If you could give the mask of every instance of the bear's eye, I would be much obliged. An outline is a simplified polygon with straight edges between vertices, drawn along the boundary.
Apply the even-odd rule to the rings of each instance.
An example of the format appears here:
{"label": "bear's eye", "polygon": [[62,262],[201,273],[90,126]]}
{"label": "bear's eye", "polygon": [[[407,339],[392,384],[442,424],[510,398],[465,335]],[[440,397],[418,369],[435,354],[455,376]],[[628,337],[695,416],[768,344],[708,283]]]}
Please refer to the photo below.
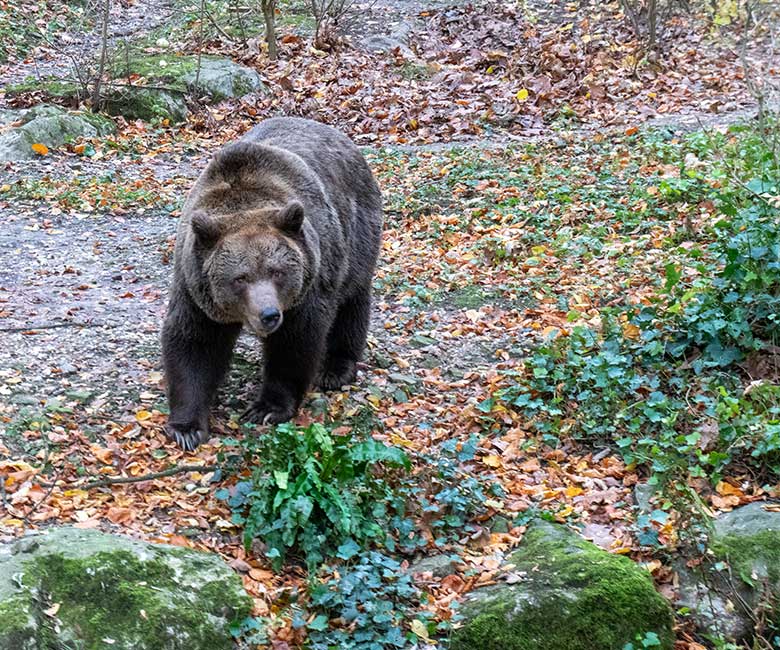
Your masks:
{"label": "bear's eye", "polygon": [[232,279],[231,282],[232,286],[236,288],[241,288],[247,284],[248,280],[246,275],[239,275]]}
{"label": "bear's eye", "polygon": [[283,273],[281,269],[275,268],[274,269],[270,269],[269,271],[271,278],[276,279],[280,279],[283,275]]}

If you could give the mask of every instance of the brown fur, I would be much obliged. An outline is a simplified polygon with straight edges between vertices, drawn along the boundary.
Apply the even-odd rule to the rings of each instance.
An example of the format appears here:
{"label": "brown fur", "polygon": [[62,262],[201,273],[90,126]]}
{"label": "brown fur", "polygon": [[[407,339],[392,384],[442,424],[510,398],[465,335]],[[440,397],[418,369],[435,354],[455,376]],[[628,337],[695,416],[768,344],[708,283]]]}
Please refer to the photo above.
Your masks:
{"label": "brown fur", "polygon": [[225,148],[209,163],[187,198],[179,226],[168,315],[163,330],[163,350],[171,413],[166,432],[182,446],[193,450],[207,433],[209,406],[227,369],[234,344],[243,326],[263,339],[265,363],[262,391],[247,412],[251,420],[268,424],[292,418],[309,386],[317,379],[326,390],[354,381],[356,364],[364,348],[370,309],[370,287],[379,247],[382,221],[380,192],[361,154],[345,136],[325,125],[292,117],[264,121],[238,142]]}

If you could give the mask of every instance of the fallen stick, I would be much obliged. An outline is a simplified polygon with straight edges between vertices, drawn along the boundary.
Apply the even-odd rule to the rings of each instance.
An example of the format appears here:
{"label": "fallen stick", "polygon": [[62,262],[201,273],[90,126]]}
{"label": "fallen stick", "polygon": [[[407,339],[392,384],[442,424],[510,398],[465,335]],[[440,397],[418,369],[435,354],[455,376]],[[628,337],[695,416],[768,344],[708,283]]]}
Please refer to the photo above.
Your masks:
{"label": "fallen stick", "polygon": [[184,465],[173,467],[163,471],[132,477],[110,477],[88,483],[82,488],[87,490],[98,487],[104,487],[119,484],[124,484],[140,482],[171,476],[182,473],[193,472],[208,472],[220,469],[221,465]]}

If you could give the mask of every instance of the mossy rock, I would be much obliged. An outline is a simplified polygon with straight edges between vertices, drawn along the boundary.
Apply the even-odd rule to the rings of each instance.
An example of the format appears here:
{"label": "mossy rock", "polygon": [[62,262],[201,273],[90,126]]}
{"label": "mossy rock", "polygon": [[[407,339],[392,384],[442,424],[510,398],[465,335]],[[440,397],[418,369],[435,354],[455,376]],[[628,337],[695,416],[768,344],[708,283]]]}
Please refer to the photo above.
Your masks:
{"label": "mossy rock", "polygon": [[142,86],[112,91],[106,101],[106,109],[110,114],[119,115],[132,120],[138,119],[146,121],[154,121],[167,119],[174,123],[184,122],[188,113],[187,105],[183,93],[144,87]]}
{"label": "mossy rock", "polygon": [[50,76],[46,76],[41,78],[32,77],[28,77],[21,82],[14,84],[9,84],[6,88],[7,95],[13,96],[29,92],[42,92],[47,98],[64,99],[68,99],[76,97],[83,93],[81,86],[73,82]]}
{"label": "mossy rock", "polygon": [[116,79],[125,78],[130,75],[137,75],[144,78],[150,83],[167,86],[177,90],[187,90],[183,78],[197,67],[197,57],[172,55],[137,55],[132,57],[127,65],[122,63],[111,72],[112,78]]}
{"label": "mossy rock", "polygon": [[252,92],[268,91],[260,76],[255,70],[238,64],[229,59],[221,58],[204,57],[201,62],[200,72],[196,73],[195,69],[188,71],[183,78],[188,87],[198,94],[206,95],[216,102],[224,99],[241,97]]}
{"label": "mossy rock", "polygon": [[527,532],[519,549],[508,558],[514,578],[512,585],[506,582],[476,590],[464,604],[461,611],[466,622],[453,634],[451,650],[623,650],[629,642],[638,648],[643,647],[640,639],[658,638],[657,650],[670,650],[673,644],[673,615],[669,604],[655,589],[649,573],[629,559],[608,553],[559,525],[539,521]]}
{"label": "mossy rock", "polygon": [[780,563],[780,512],[766,511],[764,503],[756,502],[723,514],[714,521],[709,543],[712,559],[693,570],[682,564],[677,569],[679,580],[678,605],[688,609],[698,628],[705,633],[733,643],[745,642],[753,635],[753,622],[756,611],[762,611],[769,625],[780,628]]}
{"label": "mossy rock", "polygon": [[0,547],[0,650],[48,650],[55,648],[138,650],[233,650],[234,644],[229,628],[231,622],[243,620],[250,613],[251,603],[238,577],[218,556],[177,547],[151,544],[90,530],[58,528],[27,537],[13,544]]}
{"label": "mossy rock", "polygon": [[103,137],[115,131],[115,124],[107,117],[87,112],[74,112],[53,106],[42,105],[31,109],[13,112],[5,111],[2,117],[6,124],[19,124],[15,126],[10,126],[0,134],[0,160],[23,160],[36,158],[37,154],[32,149],[32,145],[38,143],[46,145],[50,149],[55,149],[66,143],[83,138]]}

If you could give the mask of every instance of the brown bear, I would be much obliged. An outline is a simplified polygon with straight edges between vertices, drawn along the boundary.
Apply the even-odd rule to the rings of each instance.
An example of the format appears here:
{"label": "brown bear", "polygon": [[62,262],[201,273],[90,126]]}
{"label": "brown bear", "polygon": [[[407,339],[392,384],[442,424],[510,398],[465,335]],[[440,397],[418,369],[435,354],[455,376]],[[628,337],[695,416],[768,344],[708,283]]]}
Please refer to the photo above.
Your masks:
{"label": "brown bear", "polygon": [[194,450],[207,434],[209,407],[227,370],[235,343],[243,326],[263,340],[264,366],[261,391],[245,415],[252,421],[263,424],[284,422],[294,416],[307,390],[315,383],[323,389],[333,389],[356,380],[356,365],[364,349],[369,324],[371,285],[380,245],[382,225],[381,195],[376,182],[360,151],[346,136],[326,125],[299,118],[273,118],[260,123],[238,141],[220,150],[201,174],[187,198],[178,227],[173,278],[162,336],[162,347],[170,410],[166,434],[186,450]]}

